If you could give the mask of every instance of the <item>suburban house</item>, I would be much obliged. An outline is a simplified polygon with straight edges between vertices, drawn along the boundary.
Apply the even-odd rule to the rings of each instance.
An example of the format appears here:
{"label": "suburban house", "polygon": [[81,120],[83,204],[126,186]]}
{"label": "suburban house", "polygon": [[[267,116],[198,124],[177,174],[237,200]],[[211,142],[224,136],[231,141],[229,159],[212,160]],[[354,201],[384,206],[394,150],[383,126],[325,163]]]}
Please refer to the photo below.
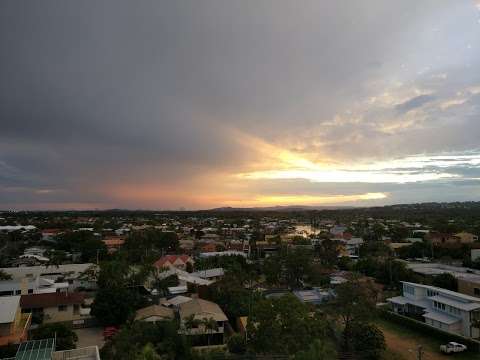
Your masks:
{"label": "suburban house", "polygon": [[461,243],[463,244],[467,243],[471,243],[477,241],[478,241],[478,236],[464,231],[456,234],[455,233],[455,237],[459,238]]}
{"label": "suburban house", "polygon": [[46,278],[36,277],[38,278],[32,279],[25,278],[21,280],[10,280],[0,281],[0,296],[5,296],[22,295],[42,293],[67,291],[69,286],[68,282],[56,282],[53,280]]}
{"label": "suburban house", "polygon": [[121,236],[109,236],[105,238],[101,241],[106,245],[108,253],[112,254],[113,253],[123,246],[125,242],[125,237]]}
{"label": "suburban house", "polygon": [[293,294],[302,302],[307,304],[318,305],[324,303],[333,298],[333,293],[327,290],[323,290],[319,288],[315,288],[311,290],[303,290],[293,291]]}
{"label": "suburban house", "polygon": [[201,246],[200,251],[203,252],[207,253],[210,252],[215,252],[217,250],[217,246],[216,244],[212,242],[213,243],[208,243]]}
{"label": "suburban house", "polygon": [[241,256],[247,258],[247,254],[244,252],[243,251],[227,250],[228,251],[216,252],[212,252],[200,253],[199,256],[200,258],[204,258],[220,256]]}
{"label": "suburban house", "polygon": [[[195,336],[195,339],[192,341],[194,345],[206,345],[207,343],[211,345],[218,345],[224,343],[224,325],[228,322],[228,318],[217,304],[209,301],[197,298],[191,298],[193,300],[179,304],[180,332],[189,336]],[[211,327],[207,326],[208,319],[212,322]],[[208,341],[204,341],[206,337]]]}
{"label": "suburban house", "polygon": [[465,267],[454,266],[438,263],[424,263],[406,262],[407,267],[416,273],[426,278],[430,277],[434,277],[441,274],[447,273],[453,276],[457,279],[459,293],[476,297],[480,297],[480,270],[477,270]]}
{"label": "suburban house", "polygon": [[171,320],[175,318],[174,311],[172,308],[156,304],[137,310],[135,317],[135,320],[138,321],[153,322]]}
{"label": "suburban house", "polygon": [[470,233],[465,232],[461,232],[457,234],[449,234],[438,232],[431,232],[425,235],[425,239],[431,241],[435,245],[449,245],[468,244],[472,243],[478,240],[478,236]]}
{"label": "suburban house", "polygon": [[57,284],[64,283],[68,283],[70,292],[80,287],[85,288],[92,289],[96,288],[95,274],[98,268],[97,265],[90,263],[84,263],[82,264],[67,264],[55,266],[34,266],[20,267],[2,268],[3,271],[11,276],[13,281],[24,281],[25,278],[29,282],[36,282],[38,278],[42,279],[40,282],[51,280]]}
{"label": "suburban house", "polygon": [[427,325],[449,332],[472,338],[478,338],[480,333],[476,323],[480,318],[480,299],[448,290],[426,285],[407,282],[403,282],[403,295],[395,297],[386,300],[392,305],[394,312],[405,315],[424,318],[423,319]]}
{"label": "suburban house", "polygon": [[63,230],[59,229],[45,229],[41,231],[42,240],[45,241],[53,241],[57,235],[63,232]]}
{"label": "suburban house", "polygon": [[[355,238],[351,237],[351,238],[347,240],[345,239],[332,239],[332,241],[337,241],[339,252],[341,256],[356,256],[359,254],[359,250],[361,246],[364,242],[362,238]],[[318,244],[322,242],[317,240],[315,244]]]}
{"label": "suburban house", "polygon": [[344,232],[346,232],[347,228],[344,226],[340,226],[339,225],[331,227],[329,231],[330,233],[331,234],[336,237],[343,237]]}
{"label": "suburban house", "polygon": [[194,261],[193,260],[190,256],[186,255],[166,255],[157,260],[154,264],[155,267],[159,269],[164,268],[177,268],[182,270],[186,270],[187,266],[187,263],[189,263],[193,266],[194,265]]}
{"label": "suburban house", "polygon": [[213,281],[220,280],[224,275],[224,269],[222,268],[215,268],[211,269],[201,270],[191,273],[191,275],[196,276],[203,279],[210,280],[215,280]]}
{"label": "suburban house", "polygon": [[20,296],[9,296],[0,298],[0,346],[4,346],[10,344],[17,344],[26,340],[28,336],[28,332],[31,320],[31,314],[22,314],[20,307]]}
{"label": "suburban house", "polygon": [[86,304],[84,293],[74,292],[72,293],[64,292],[62,293],[50,293],[40,294],[22,295],[20,299],[20,306],[23,313],[30,313],[43,319],[43,323],[52,323],[59,322],[66,323],[77,326],[81,326],[87,321],[91,320],[90,309]]}

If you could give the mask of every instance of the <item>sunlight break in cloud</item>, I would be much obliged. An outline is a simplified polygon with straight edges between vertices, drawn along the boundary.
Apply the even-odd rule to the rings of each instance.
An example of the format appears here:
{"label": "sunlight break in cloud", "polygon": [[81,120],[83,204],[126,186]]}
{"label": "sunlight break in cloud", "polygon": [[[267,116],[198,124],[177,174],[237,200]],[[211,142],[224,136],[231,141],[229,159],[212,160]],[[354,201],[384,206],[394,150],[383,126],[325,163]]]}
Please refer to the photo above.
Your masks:
{"label": "sunlight break in cloud", "polygon": [[404,183],[421,182],[436,180],[461,178],[459,174],[448,170],[452,167],[465,166],[477,167],[480,163],[480,153],[473,152],[460,154],[430,155],[415,155],[402,158],[383,161],[363,162],[353,164],[343,163],[327,163],[317,164],[301,156],[268,144],[256,138],[252,143],[260,149],[269,149],[269,160],[264,162],[264,168],[243,172],[236,175],[241,178],[253,180],[268,179],[272,180],[301,179],[319,183],[396,183],[400,184]]}
{"label": "sunlight break in cloud", "polygon": [[342,195],[327,195],[323,196],[303,195],[283,195],[263,196],[259,196],[253,199],[231,200],[227,204],[239,206],[259,206],[288,205],[319,205],[343,203],[370,200],[386,199],[387,194],[383,193],[364,193],[366,194]]}

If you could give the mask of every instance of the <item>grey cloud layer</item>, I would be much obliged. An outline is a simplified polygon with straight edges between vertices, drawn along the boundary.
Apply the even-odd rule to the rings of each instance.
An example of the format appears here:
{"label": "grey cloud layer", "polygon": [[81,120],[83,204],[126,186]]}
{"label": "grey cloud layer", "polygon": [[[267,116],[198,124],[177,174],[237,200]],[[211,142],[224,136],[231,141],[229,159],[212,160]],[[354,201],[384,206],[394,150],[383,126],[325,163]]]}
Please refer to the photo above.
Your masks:
{"label": "grey cloud layer", "polygon": [[[96,189],[112,181],[154,181],[170,183],[210,171],[230,171],[248,161],[242,148],[229,137],[222,126],[236,128],[279,144],[299,144],[317,154],[343,158],[392,157],[423,152],[466,150],[477,147],[479,131],[479,96],[471,94],[464,104],[439,111],[440,102],[461,90],[479,83],[479,15],[470,1],[395,1],[372,0],[359,2],[298,1],[125,1],[29,2],[6,0],[0,3],[0,169],[0,204],[51,202],[110,202],[109,197]],[[326,127],[336,116],[350,110],[356,115],[355,104],[382,93],[394,81],[428,90],[429,95],[417,95],[394,104],[360,107],[361,121],[354,123],[348,115],[345,122]],[[411,126],[388,133],[381,128],[410,120],[417,115],[420,127]],[[316,184],[315,192],[330,193],[332,189]],[[368,191],[363,185],[355,185],[359,191]],[[446,79],[432,76],[448,73]],[[39,193],[43,188],[57,191]],[[433,198],[438,193],[425,190]]]}

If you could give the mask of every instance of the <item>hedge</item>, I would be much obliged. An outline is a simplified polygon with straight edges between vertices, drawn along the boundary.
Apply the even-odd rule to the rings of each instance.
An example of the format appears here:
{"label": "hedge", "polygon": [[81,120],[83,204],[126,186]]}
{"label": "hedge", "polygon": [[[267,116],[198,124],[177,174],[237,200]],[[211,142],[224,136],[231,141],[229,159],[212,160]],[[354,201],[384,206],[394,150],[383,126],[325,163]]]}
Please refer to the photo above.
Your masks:
{"label": "hedge", "polygon": [[423,333],[426,333],[432,336],[434,336],[438,339],[447,342],[453,341],[461,343],[467,346],[468,350],[474,352],[480,352],[480,342],[457,334],[450,333],[440,329],[431,326],[427,324],[405,316],[397,314],[387,310],[379,310],[380,317],[386,320],[391,321],[409,328],[413,330],[418,330]]}

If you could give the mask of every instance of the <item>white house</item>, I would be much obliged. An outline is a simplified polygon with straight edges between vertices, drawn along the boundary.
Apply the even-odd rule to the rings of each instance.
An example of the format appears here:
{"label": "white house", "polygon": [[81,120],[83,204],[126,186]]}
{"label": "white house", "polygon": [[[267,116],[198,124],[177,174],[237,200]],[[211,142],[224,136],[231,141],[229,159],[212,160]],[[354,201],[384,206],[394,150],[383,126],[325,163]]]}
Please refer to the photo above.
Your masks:
{"label": "white house", "polygon": [[456,292],[436,287],[426,285],[407,282],[403,282],[403,296],[398,296],[386,300],[392,304],[394,312],[407,315],[415,315],[423,317],[426,324],[448,332],[455,333],[466,337],[477,338],[480,336],[479,328],[474,327],[475,320],[480,320],[480,298],[473,297]]}

